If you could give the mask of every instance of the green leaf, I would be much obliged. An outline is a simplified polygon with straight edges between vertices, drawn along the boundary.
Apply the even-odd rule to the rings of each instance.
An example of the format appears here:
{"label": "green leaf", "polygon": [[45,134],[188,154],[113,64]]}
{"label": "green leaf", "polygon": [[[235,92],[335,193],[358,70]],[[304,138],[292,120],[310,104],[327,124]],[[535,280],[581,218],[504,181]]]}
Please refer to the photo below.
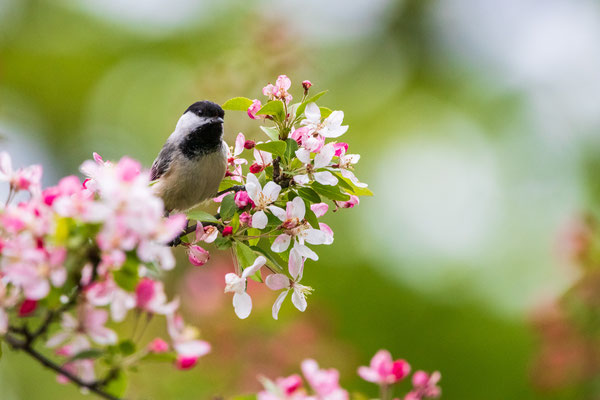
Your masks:
{"label": "green leaf", "polygon": [[278,140],[264,143],[260,143],[256,145],[256,149],[268,152],[274,154],[278,156],[283,156],[286,151],[287,143],[284,141]]}
{"label": "green leaf", "polygon": [[236,212],[232,218],[229,225],[232,227],[233,231],[233,233],[237,232],[240,226],[239,214]]}
{"label": "green leaf", "polygon": [[258,246],[252,246],[251,249],[264,255],[267,259],[267,264],[271,266],[274,269],[283,274],[285,270],[281,265],[278,255],[277,257],[268,247],[266,248]]}
{"label": "green leaf", "polygon": [[316,102],[322,96],[327,93],[327,90],[318,93],[306,100],[298,106],[298,108],[296,111],[296,116],[298,116],[303,113],[307,105],[312,102]]}
{"label": "green leaf", "polygon": [[220,184],[218,190],[219,191],[221,191],[237,185],[241,185],[241,183],[232,179],[223,179]]}
{"label": "green leaf", "polygon": [[233,400],[256,400],[257,398],[257,396],[253,394],[249,394],[251,395],[243,395],[237,396],[233,398],[231,399]]}
{"label": "green leaf", "polygon": [[141,359],[142,361],[159,362],[172,362],[176,361],[177,357],[174,353],[148,353],[142,358]]}
{"label": "green leaf", "polygon": [[[249,236],[257,236],[261,234],[261,232],[259,229],[255,228],[249,228],[246,232],[248,237]],[[252,238],[254,239],[249,239],[248,242],[250,246],[254,246],[257,245],[260,240],[260,238]]]}
{"label": "green leaf", "polygon": [[306,200],[307,200],[311,203],[320,203],[321,201],[319,194],[312,189],[308,187],[302,187],[298,189],[298,192],[299,196]]}
{"label": "green leaf", "polygon": [[205,222],[218,223],[219,221],[212,215],[208,213],[201,210],[191,210],[193,211],[188,211],[186,214],[188,219],[198,221]]}
{"label": "green leaf", "polygon": [[222,106],[223,110],[243,111],[247,111],[252,104],[254,102],[250,99],[243,97],[236,97],[226,101]]}
{"label": "green leaf", "polygon": [[230,240],[227,236],[226,238],[220,237],[214,241],[215,246],[220,250],[223,250],[231,248],[232,244],[232,240]]}
{"label": "green leaf", "polygon": [[328,117],[333,111],[330,109],[326,107],[319,107],[319,108],[321,112],[321,116],[323,119]]}
{"label": "green leaf", "polygon": [[268,115],[275,116],[279,117],[279,119],[283,120],[285,116],[284,113],[283,102],[276,100],[278,101],[269,101],[255,114],[260,115]]}
{"label": "green leaf", "polygon": [[332,173],[337,177],[339,181],[339,185],[345,189],[352,194],[359,196],[374,196],[373,192],[367,188],[360,188],[355,185],[348,179],[342,176],[338,173]]}
{"label": "green leaf", "polygon": [[134,342],[130,340],[122,340],[118,345],[118,347],[121,353],[125,356],[131,355],[131,354],[135,353],[136,349],[136,346]]}
{"label": "green leaf", "polygon": [[222,220],[226,221],[231,219],[237,210],[237,207],[235,203],[234,194],[232,193],[224,197],[221,204],[220,213]]}
{"label": "green leaf", "polygon": [[314,229],[320,229],[319,223],[318,219],[313,211],[307,205],[307,208],[305,214],[305,218],[310,224]]}
{"label": "green leaf", "polygon": [[293,139],[289,138],[285,140],[286,144],[286,147],[284,157],[286,160],[290,160],[295,157],[295,151],[299,148],[298,143]]}
{"label": "green leaf", "polygon": [[276,141],[279,140],[279,131],[276,129],[278,128],[272,127],[260,126],[261,130],[272,140]]}
{"label": "green leaf", "polygon": [[126,374],[122,371],[118,371],[115,377],[109,382],[105,388],[105,391],[110,394],[119,398],[123,396],[126,390],[127,386],[127,378]]}
{"label": "green leaf", "polygon": [[255,252],[249,247],[245,244],[241,242],[236,242],[235,247],[236,253],[240,267],[244,269],[248,267],[253,264],[256,258]]}
{"label": "green leaf", "polygon": [[140,278],[138,273],[139,261],[134,257],[128,256],[125,262],[119,270],[113,270],[113,277],[117,285],[129,292],[134,291],[138,283]]}
{"label": "green leaf", "polygon": [[87,349],[76,354],[67,360],[70,362],[78,360],[89,359],[93,359],[101,357],[105,352],[103,350],[97,349]]}
{"label": "green leaf", "polygon": [[346,201],[350,199],[350,196],[346,194],[343,194],[337,186],[323,185],[317,182],[313,182],[311,186],[317,193],[328,198],[332,200],[342,201]]}

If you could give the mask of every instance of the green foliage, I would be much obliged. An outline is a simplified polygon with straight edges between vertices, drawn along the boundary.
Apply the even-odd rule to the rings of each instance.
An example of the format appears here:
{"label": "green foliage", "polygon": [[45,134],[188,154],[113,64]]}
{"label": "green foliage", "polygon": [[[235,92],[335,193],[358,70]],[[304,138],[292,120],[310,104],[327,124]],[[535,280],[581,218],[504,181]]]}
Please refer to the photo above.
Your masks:
{"label": "green foliage", "polygon": [[304,111],[307,105],[312,102],[315,102],[321,97],[328,92],[327,90],[318,93],[301,103],[296,110],[296,114],[297,116],[301,115]]}
{"label": "green foliage", "polygon": [[220,215],[223,221],[227,221],[231,219],[237,210],[237,207],[235,203],[235,198],[233,192],[224,197],[222,201],[220,211]]}
{"label": "green foliage", "polygon": [[102,357],[105,353],[105,351],[104,350],[96,349],[88,349],[80,352],[76,354],[68,359],[68,362],[85,359],[94,359]]}
{"label": "green foliage", "polygon": [[279,131],[274,127],[272,127],[260,126],[260,128],[271,140],[275,141],[279,140]]}
{"label": "green foliage", "polygon": [[113,270],[113,277],[118,286],[128,291],[134,291],[138,283],[140,278],[138,272],[139,265],[139,261],[135,255],[128,254],[125,262],[119,270]]}
{"label": "green foliage", "polygon": [[286,152],[287,145],[286,141],[277,140],[277,141],[256,144],[256,148],[259,150],[265,151],[273,154],[277,156],[283,156]]}
{"label": "green foliage", "polygon": [[340,191],[339,187],[335,186],[327,185],[323,185],[317,182],[312,182],[311,186],[319,195],[324,196],[332,200],[341,201],[346,201],[350,199],[350,196],[345,194]]}
{"label": "green foliage", "polygon": [[242,111],[247,111],[252,104],[254,102],[250,99],[243,97],[236,97],[226,101],[222,106],[223,110]]}
{"label": "green foliage", "polygon": [[116,372],[116,376],[108,383],[105,389],[107,393],[111,394],[117,397],[122,397],[127,389],[128,382],[126,374],[120,370]]}
{"label": "green foliage", "polygon": [[288,162],[294,158],[296,150],[299,148],[298,143],[293,139],[289,138],[285,140],[286,144],[285,154],[283,155],[286,162]]}
{"label": "green foliage", "polygon": [[283,103],[280,101],[269,101],[255,114],[260,115],[269,115],[277,117],[279,120],[283,120],[285,117]]}
{"label": "green foliage", "polygon": [[204,222],[217,223],[219,222],[213,215],[201,210],[191,210],[193,211],[188,211],[186,214],[188,219],[198,221]]}
{"label": "green foliage", "polygon": [[321,199],[318,193],[314,190],[308,187],[299,187],[297,191],[299,196],[306,200],[310,203],[320,203]]}

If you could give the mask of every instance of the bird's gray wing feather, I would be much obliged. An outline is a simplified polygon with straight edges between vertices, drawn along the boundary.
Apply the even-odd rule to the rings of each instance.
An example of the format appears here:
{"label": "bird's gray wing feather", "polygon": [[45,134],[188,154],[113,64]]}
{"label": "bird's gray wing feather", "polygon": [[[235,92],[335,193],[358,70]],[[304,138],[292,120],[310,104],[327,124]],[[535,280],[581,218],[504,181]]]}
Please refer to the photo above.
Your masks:
{"label": "bird's gray wing feather", "polygon": [[151,181],[158,179],[167,172],[171,164],[174,155],[177,149],[176,146],[171,143],[167,142],[163,147],[159,153],[151,168],[151,175],[150,177]]}

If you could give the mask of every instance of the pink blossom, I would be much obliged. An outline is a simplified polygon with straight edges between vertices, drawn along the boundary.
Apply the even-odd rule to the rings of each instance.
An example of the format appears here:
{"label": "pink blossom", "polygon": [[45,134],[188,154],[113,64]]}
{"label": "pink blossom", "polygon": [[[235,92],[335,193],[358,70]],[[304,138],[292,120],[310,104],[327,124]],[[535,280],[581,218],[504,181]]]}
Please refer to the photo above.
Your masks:
{"label": "pink blossom", "polygon": [[119,322],[124,320],[129,310],[133,309],[136,305],[136,298],[131,294],[118,286],[111,277],[109,273],[107,279],[101,282],[95,282],[86,288],[85,294],[88,301],[95,306],[110,306],[110,311],[112,320]]}
{"label": "pink blossom", "polygon": [[177,354],[177,358],[175,364],[178,369],[188,369],[193,367],[197,362],[198,358],[203,356],[209,353],[211,349],[210,343],[196,339],[198,335],[198,331],[194,328],[186,326],[181,316],[175,313],[167,315],[167,324],[168,332],[173,342],[173,346]]}
{"label": "pink blossom", "polygon": [[300,124],[308,127],[310,133],[314,133],[322,136],[326,138],[336,138],[344,134],[348,130],[348,126],[341,126],[344,116],[343,111],[334,111],[326,118],[322,121],[320,108],[314,103],[309,103],[306,107],[304,114],[306,118]]}
{"label": "pink blossom", "polygon": [[281,188],[279,185],[271,181],[267,182],[263,189],[256,176],[251,173],[247,174],[246,190],[248,195],[253,204],[255,212],[252,218],[252,226],[259,229],[263,229],[266,227],[268,220],[265,210],[269,209],[272,213],[274,209],[281,209],[271,204],[278,199]]}
{"label": "pink blossom", "polygon": [[242,212],[244,213],[240,214],[240,223],[243,225],[250,227],[252,227],[252,216],[251,214],[247,212]]}
{"label": "pink blossom", "polygon": [[312,85],[311,81],[307,80],[304,80],[302,83],[302,88],[303,86],[304,90],[308,91]]}
{"label": "pink blossom", "polygon": [[327,400],[329,399],[334,400],[347,400],[349,397],[348,392],[340,387],[339,382],[339,373],[335,368],[327,369],[320,369],[317,362],[311,359],[307,359],[302,362],[301,367],[304,376],[319,399]]}
{"label": "pink blossom", "polygon": [[252,204],[252,201],[246,191],[239,191],[235,194],[234,198],[236,206],[241,209],[245,208],[247,205]]}
{"label": "pink blossom", "polygon": [[195,266],[203,266],[210,259],[210,255],[208,251],[197,245],[187,245],[188,256],[190,263]]}
{"label": "pink blossom", "polygon": [[218,236],[219,231],[215,226],[211,225],[203,226],[201,222],[198,222],[196,227],[195,236],[195,243],[199,241],[203,241],[207,243],[212,243]]}
{"label": "pink blossom", "polygon": [[169,350],[169,346],[167,342],[160,338],[156,338],[151,342],[150,342],[148,346],[148,350],[149,352],[157,354],[166,352]]}
{"label": "pink blossom", "polygon": [[62,319],[61,323],[62,331],[60,331],[49,339],[46,345],[51,348],[56,346],[68,340],[81,340],[80,336],[89,336],[92,340],[101,345],[113,344],[117,342],[117,336],[115,332],[109,329],[104,326],[108,319],[108,314],[107,310],[97,309],[88,304],[82,304],[77,310],[77,319],[70,314],[66,313],[62,314]]}
{"label": "pink blossom", "polygon": [[330,206],[326,203],[320,202],[322,203],[317,203],[313,204],[310,206],[311,210],[315,213],[316,217],[319,218],[324,215],[328,211],[329,207]]}
{"label": "pink blossom", "polygon": [[148,278],[142,278],[136,287],[135,293],[136,295],[136,308],[155,314],[159,314],[168,315],[173,313],[179,306],[179,301],[176,299],[167,304],[167,298],[165,294],[162,282],[155,281]]}
{"label": "pink blossom", "polygon": [[339,157],[341,154],[345,154],[347,151],[349,146],[348,143],[342,142],[336,142],[338,143],[334,143],[335,152],[335,156]]}
{"label": "pink blossom", "polygon": [[21,304],[19,308],[19,312],[18,313],[20,317],[24,317],[29,315],[34,312],[37,307],[38,302],[35,300],[25,299]]}
{"label": "pink blossom", "polygon": [[360,187],[367,187],[368,185],[364,183],[360,183],[352,171],[354,170],[354,165],[357,164],[360,159],[360,155],[356,154],[346,154],[346,149],[340,149],[339,160],[337,166],[341,171],[342,176],[350,180],[355,186]]}
{"label": "pink blossom", "polygon": [[309,151],[303,148],[298,149],[295,153],[298,159],[305,164],[303,173],[294,176],[294,180],[297,184],[306,185],[313,179],[322,184],[334,186],[338,184],[338,179],[329,171],[324,168],[329,167],[335,152],[332,144],[328,144],[323,147],[319,153],[315,156],[314,160],[311,160]]}
{"label": "pink blossom", "polygon": [[9,183],[12,189],[17,190],[27,190],[33,195],[39,195],[41,192],[40,184],[42,175],[42,167],[38,165],[34,165],[18,169],[17,171],[13,171],[12,166],[12,161],[10,155],[6,152],[0,152],[0,182],[4,181]]}
{"label": "pink blossom", "polygon": [[256,116],[256,114],[262,107],[260,100],[256,99],[254,99],[251,106],[247,109],[247,113],[250,118],[253,119],[264,119],[264,116]]}
{"label": "pink blossom", "polygon": [[275,85],[269,84],[263,88],[263,94],[269,97],[270,100],[284,100],[288,104],[292,100],[292,96],[286,91],[291,87],[291,80],[285,75],[280,75],[277,79]]}
{"label": "pink blossom", "polygon": [[380,384],[381,385],[388,385],[393,384],[405,378],[410,373],[410,365],[405,360],[399,359],[394,361],[390,353],[386,350],[380,350],[375,354],[370,363],[370,367],[362,366],[358,368],[358,373],[360,377],[367,381]]}
{"label": "pink blossom", "polygon": [[438,398],[441,394],[441,389],[437,384],[441,378],[441,375],[437,370],[430,375],[423,371],[416,371],[413,375],[412,380],[413,386],[413,390],[407,394],[404,400],[421,400],[424,398]]}
{"label": "pink blossom", "polygon": [[222,235],[224,237],[230,236],[233,232],[233,227],[231,226],[226,226],[223,228]]}
{"label": "pink blossom", "polygon": [[256,144],[255,141],[251,140],[246,140],[244,144],[244,148],[248,150],[250,150],[254,148]]}
{"label": "pink blossom", "polygon": [[341,208],[352,208],[359,204],[360,202],[358,196],[352,195],[350,195],[350,199],[346,201],[335,201],[336,205]]}
{"label": "pink blossom", "polygon": [[308,399],[302,387],[302,379],[297,373],[286,377],[277,378],[274,383],[264,378],[264,382],[269,382],[270,384],[265,384],[266,390],[262,391],[257,394],[257,400],[301,400]]}

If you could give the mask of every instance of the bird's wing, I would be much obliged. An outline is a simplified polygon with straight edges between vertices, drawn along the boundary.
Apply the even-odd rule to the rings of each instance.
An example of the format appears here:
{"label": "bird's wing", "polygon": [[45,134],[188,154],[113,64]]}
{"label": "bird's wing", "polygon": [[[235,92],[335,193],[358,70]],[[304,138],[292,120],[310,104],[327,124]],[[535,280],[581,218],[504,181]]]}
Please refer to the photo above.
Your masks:
{"label": "bird's wing", "polygon": [[158,179],[165,174],[168,170],[171,164],[172,159],[176,151],[176,146],[168,142],[167,142],[160,151],[158,156],[155,160],[151,168],[151,175],[150,177],[151,181]]}

